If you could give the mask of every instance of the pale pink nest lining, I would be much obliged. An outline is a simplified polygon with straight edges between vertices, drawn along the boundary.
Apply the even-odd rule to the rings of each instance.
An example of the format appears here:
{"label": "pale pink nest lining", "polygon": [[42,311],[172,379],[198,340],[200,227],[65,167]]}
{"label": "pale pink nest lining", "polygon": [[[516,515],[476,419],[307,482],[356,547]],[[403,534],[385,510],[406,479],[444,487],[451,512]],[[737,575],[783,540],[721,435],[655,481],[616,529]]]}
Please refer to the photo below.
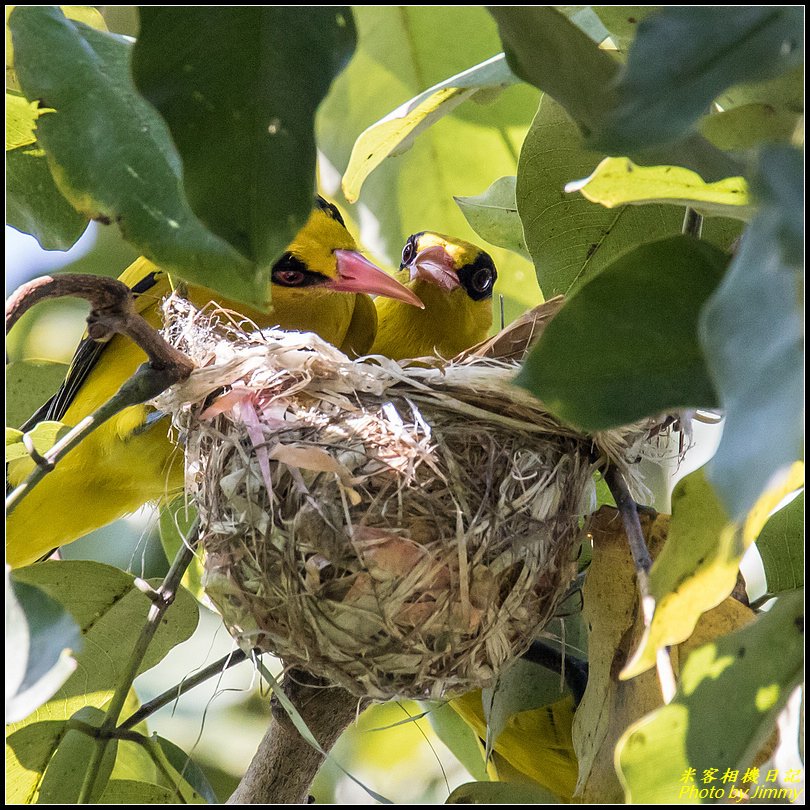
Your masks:
{"label": "pale pink nest lining", "polygon": [[574,577],[583,516],[593,508],[594,459],[611,460],[629,472],[648,436],[652,423],[587,437],[556,422],[536,399],[508,383],[518,366],[482,358],[438,367],[402,366],[391,361],[352,361],[315,335],[271,330],[249,334],[177,300],[170,304],[168,338],[196,361],[199,370],[157,400],[158,407],[171,413],[186,442],[187,483],[199,509],[206,560],[205,589],[242,646],[261,648],[359,695],[375,698],[443,696],[491,684],[502,666],[521,653],[552,616]]}

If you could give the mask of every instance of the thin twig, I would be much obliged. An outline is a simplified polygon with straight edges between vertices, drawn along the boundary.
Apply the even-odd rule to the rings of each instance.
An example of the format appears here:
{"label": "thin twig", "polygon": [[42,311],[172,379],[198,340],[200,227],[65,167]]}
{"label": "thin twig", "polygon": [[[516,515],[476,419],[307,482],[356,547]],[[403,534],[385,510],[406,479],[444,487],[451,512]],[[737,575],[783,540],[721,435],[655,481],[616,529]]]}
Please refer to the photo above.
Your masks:
{"label": "thin twig", "polygon": [[109,739],[113,736],[126,700],[144,657],[165,613],[173,603],[183,575],[194,556],[193,549],[199,535],[199,519],[197,519],[189,531],[158,591],[161,597],[160,601],[153,601],[149,610],[146,623],[132,651],[123,676],[118,683],[106,711],[104,720],[99,730],[94,751],[88,764],[78,801],[79,804],[87,803],[93,795],[100,767]]}
{"label": "thin twig", "polygon": [[11,513],[26,495],[49,473],[53,470],[58,462],[87,436],[115,415],[128,407],[145,402],[153,398],[177,381],[174,372],[166,369],[156,369],[144,363],[132,377],[128,379],[114,395],[90,415],[81,420],[65,435],[44,453],[31,473],[11,492],[6,500],[7,515]]}
{"label": "thin twig", "polygon": [[57,462],[100,425],[127,407],[148,401],[175,383],[187,377],[194,367],[190,359],[173,347],[135,310],[132,292],[127,285],[115,279],[85,274],[67,274],[57,277],[44,276],[27,283],[13,293],[6,303],[6,333],[24,313],[38,301],[65,296],[85,298],[93,307],[87,320],[89,337],[96,340],[108,339],[114,332],[128,336],[148,355],[149,362],[139,368],[135,375],[124,383],[116,394],[93,413],[82,420],[44,454],[33,456],[37,467],[9,496],[6,502],[7,514],[52,470]]}
{"label": "thin twig", "polygon": [[[638,506],[633,498],[619,469],[614,465],[609,465],[603,474],[605,482],[613,496],[624,525],[635,567],[638,589],[640,595],[644,628],[650,628],[655,607],[655,601],[650,591],[649,573],[652,566],[652,559],[646,544],[638,513]],[[656,666],[660,686],[665,703],[670,703],[674,697],[676,689],[676,682],[668,648],[662,648],[656,655]]]}
{"label": "thin twig", "polygon": [[164,692],[142,706],[118,727],[118,730],[131,729],[168,704],[207,680],[248,659],[249,654],[240,649],[236,649],[170,689]]}

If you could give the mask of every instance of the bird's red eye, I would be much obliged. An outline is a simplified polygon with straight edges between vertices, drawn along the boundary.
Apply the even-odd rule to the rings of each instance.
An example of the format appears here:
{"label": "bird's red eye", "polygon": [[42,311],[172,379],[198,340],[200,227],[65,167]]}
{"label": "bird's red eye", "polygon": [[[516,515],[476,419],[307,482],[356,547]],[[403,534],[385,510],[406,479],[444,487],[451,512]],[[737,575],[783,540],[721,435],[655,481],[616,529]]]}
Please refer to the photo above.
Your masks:
{"label": "bird's red eye", "polygon": [[306,277],[304,272],[296,270],[277,270],[273,272],[273,282],[286,286],[299,286],[304,282]]}
{"label": "bird's red eye", "polygon": [[413,258],[415,253],[415,249],[413,241],[409,240],[404,247],[402,253],[402,264],[407,265]]}

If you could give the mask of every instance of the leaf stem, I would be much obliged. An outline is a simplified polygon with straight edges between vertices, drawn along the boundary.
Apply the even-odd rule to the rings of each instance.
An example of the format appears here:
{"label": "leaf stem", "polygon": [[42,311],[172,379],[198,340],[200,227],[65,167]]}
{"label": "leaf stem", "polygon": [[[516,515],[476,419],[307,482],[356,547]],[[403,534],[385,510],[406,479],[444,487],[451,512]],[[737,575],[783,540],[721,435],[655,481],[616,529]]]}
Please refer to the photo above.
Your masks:
{"label": "leaf stem", "polygon": [[[613,496],[624,525],[635,567],[638,590],[640,595],[644,627],[649,629],[655,608],[655,601],[650,591],[649,573],[652,566],[652,559],[646,544],[638,512],[638,507],[619,469],[614,465],[609,465],[604,472],[604,480]],[[658,651],[656,658],[656,666],[660,688],[665,703],[670,703],[676,693],[676,681],[669,653],[669,648],[665,647]]]}
{"label": "leaf stem", "polygon": [[199,517],[191,527],[171,566],[157,592],[161,597],[159,601],[153,601],[149,610],[146,623],[133,649],[123,675],[118,684],[107,708],[105,718],[99,729],[95,748],[86,772],[78,801],[79,804],[87,803],[93,795],[100,765],[110,738],[114,735],[121,712],[144,657],[165,613],[174,601],[182,577],[192,559],[199,532]]}

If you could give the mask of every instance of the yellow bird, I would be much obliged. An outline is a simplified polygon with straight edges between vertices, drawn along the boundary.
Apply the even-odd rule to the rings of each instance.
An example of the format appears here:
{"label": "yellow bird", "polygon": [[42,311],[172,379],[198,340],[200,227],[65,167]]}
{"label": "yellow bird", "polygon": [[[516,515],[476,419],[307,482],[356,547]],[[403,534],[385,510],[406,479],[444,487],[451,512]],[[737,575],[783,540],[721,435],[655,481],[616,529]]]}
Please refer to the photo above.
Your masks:
{"label": "yellow bird", "polygon": [[[169,436],[169,424],[147,405],[130,406],[93,432],[26,496],[7,519],[6,560],[13,568],[29,564],[53,550],[142,507],[145,503],[178,495],[183,485],[182,456]],[[354,356],[369,351],[375,334],[376,310],[368,293],[394,297],[408,305],[421,306],[418,297],[361,255],[337,208],[319,197],[311,216],[272,270],[272,310],[264,313],[217,297],[212,290],[190,286],[189,297],[199,307],[213,300],[252,319],[260,327],[272,326],[314,332]],[[47,418],[72,426],[106,402],[147,358],[140,348],[125,337],[115,336],[104,344],[86,338],[78,349],[65,382],[51,401],[29,420],[28,427]],[[170,278],[149,260],[140,257],[120,277],[136,294],[136,307],[152,326],[160,327],[159,303],[171,290]],[[33,470],[33,460],[25,458],[8,464],[8,481],[14,487]]]}
{"label": "yellow bird", "polygon": [[450,358],[485,338],[492,323],[492,295],[497,272],[491,257],[481,249],[465,241],[429,231],[423,231],[409,237],[403,249],[400,270],[395,277],[417,295],[425,305],[421,310],[403,305],[400,301],[377,298],[375,302],[378,318],[377,335],[369,353],[383,355],[397,360],[414,357],[439,355],[444,358]]}

